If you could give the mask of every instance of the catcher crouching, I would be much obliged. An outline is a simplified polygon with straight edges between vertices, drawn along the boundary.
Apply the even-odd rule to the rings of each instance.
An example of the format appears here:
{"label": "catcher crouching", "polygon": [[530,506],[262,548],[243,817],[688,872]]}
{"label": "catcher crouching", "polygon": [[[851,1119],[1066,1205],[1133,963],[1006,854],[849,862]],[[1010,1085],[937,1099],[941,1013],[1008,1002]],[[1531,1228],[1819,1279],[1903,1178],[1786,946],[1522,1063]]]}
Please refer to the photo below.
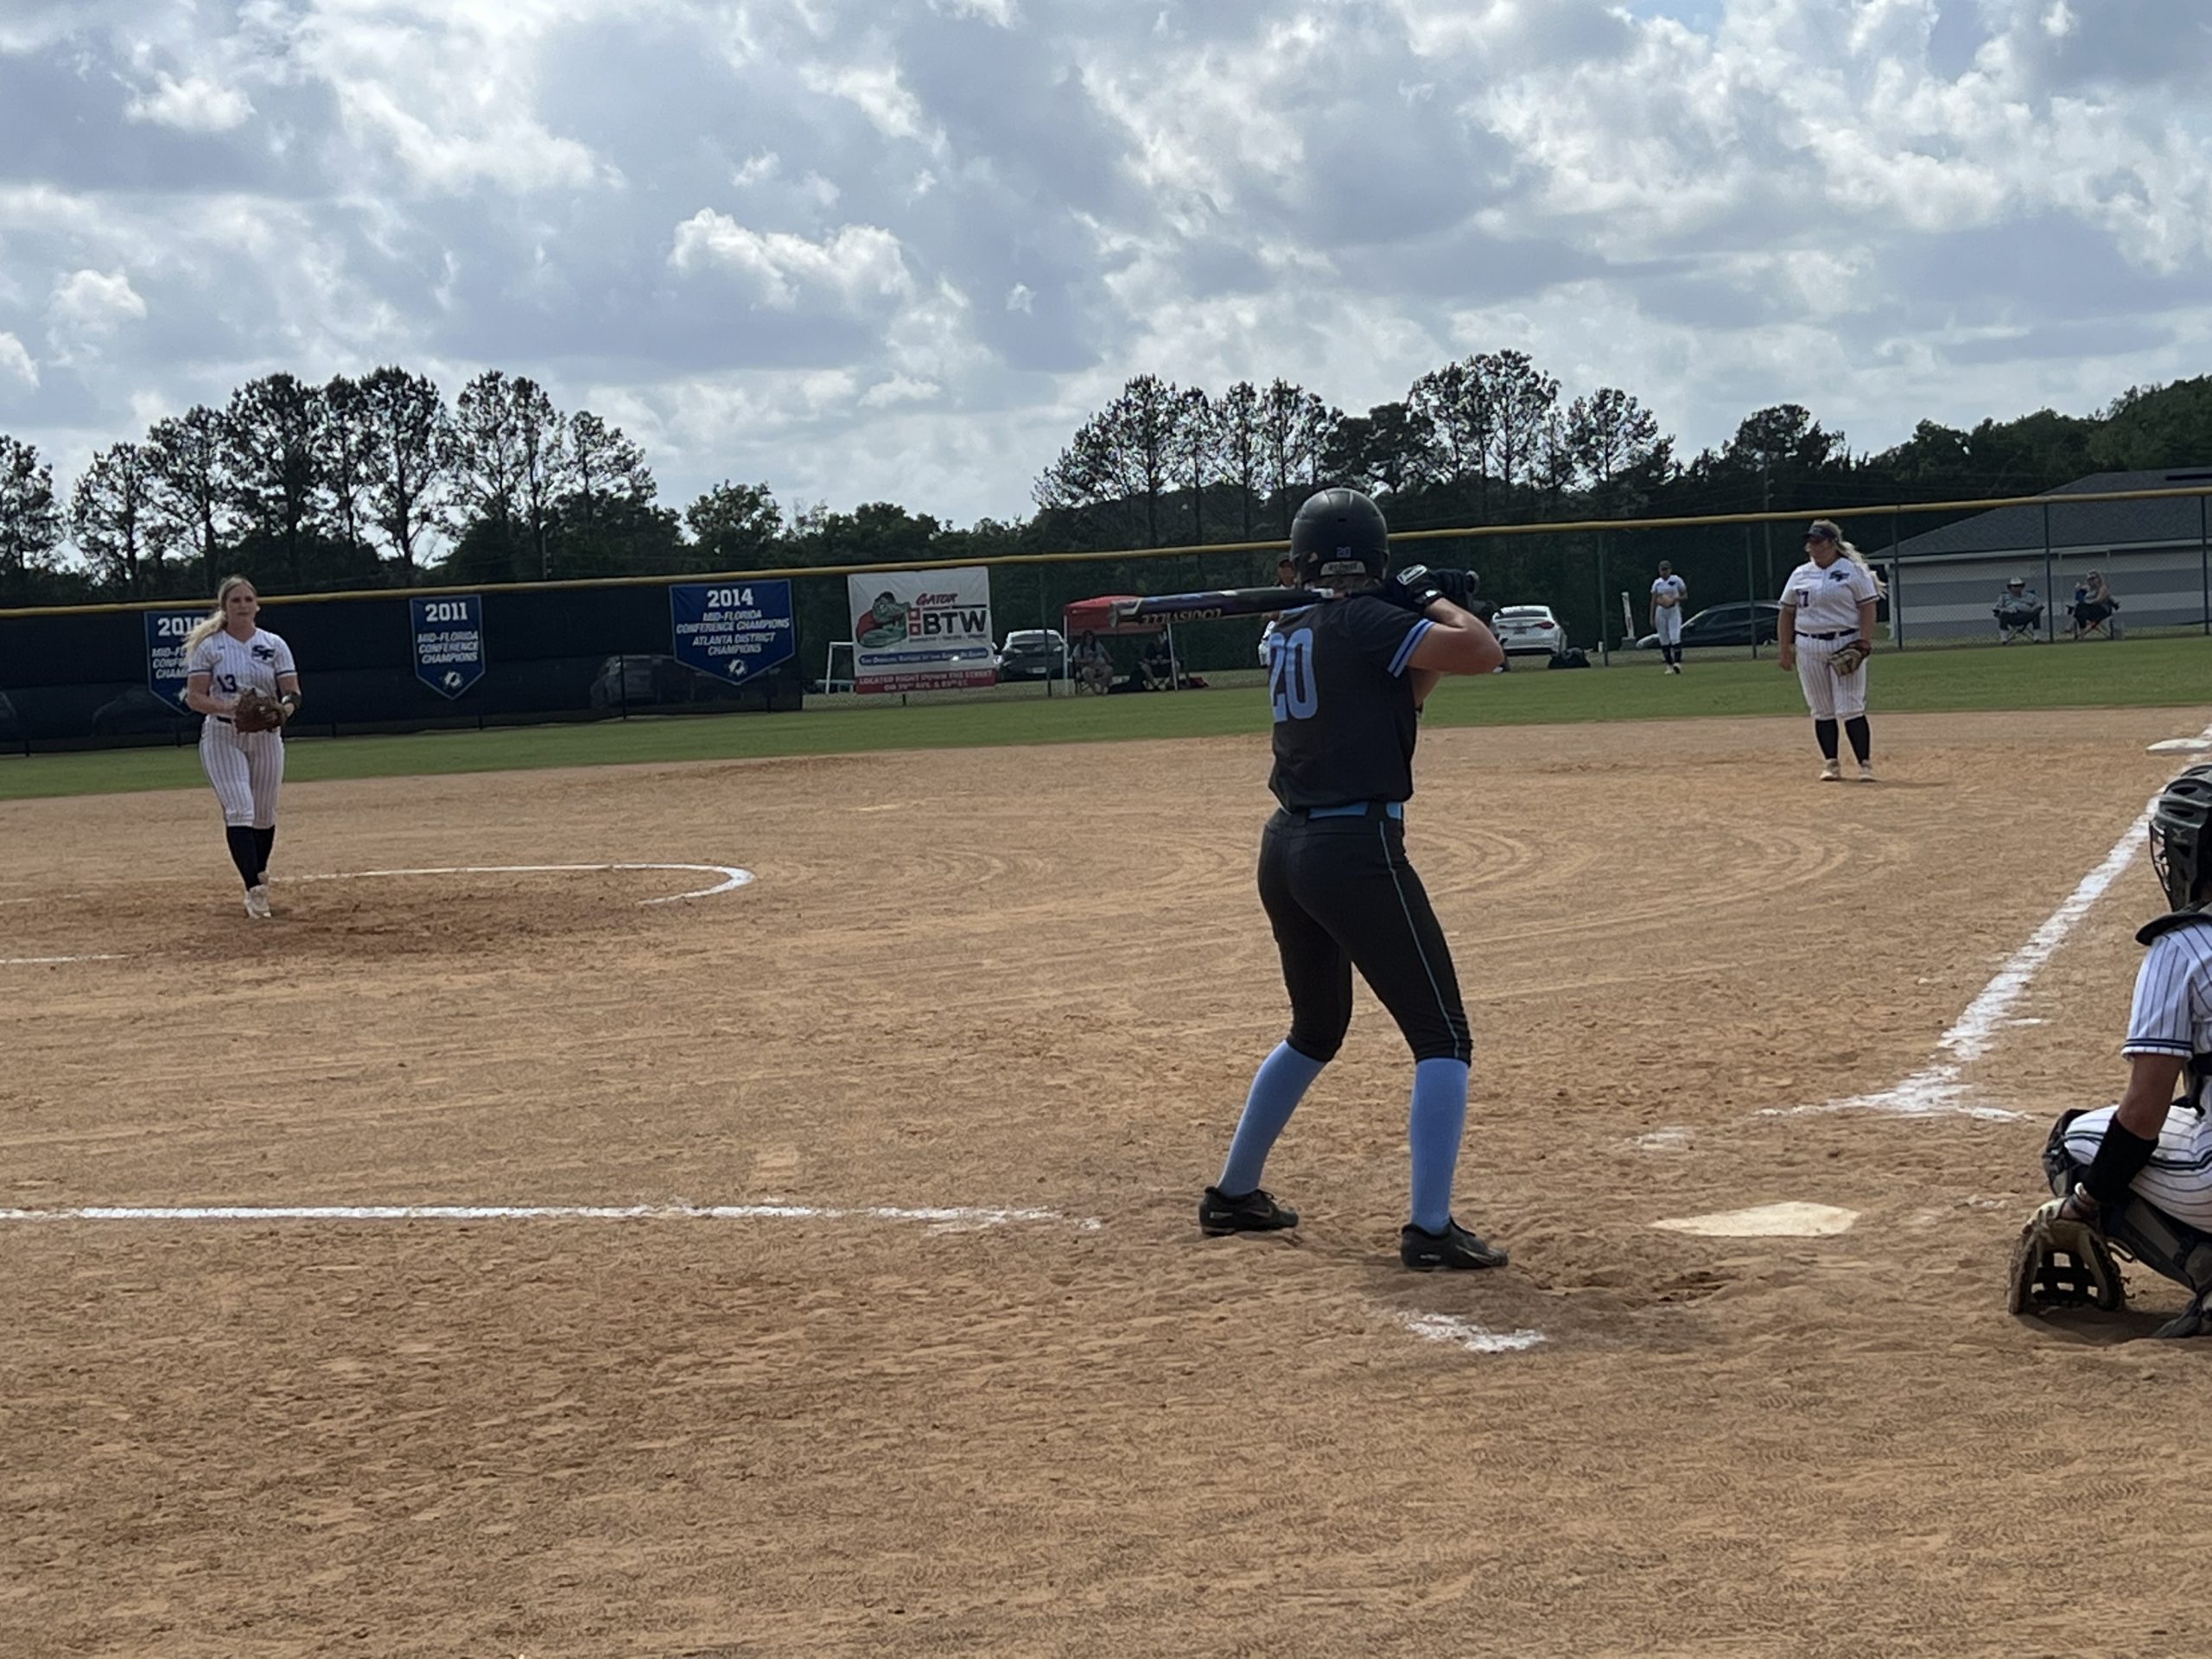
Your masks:
{"label": "catcher crouching", "polygon": [[2124,1054],[2131,1065],[2127,1087],[2117,1106],[2063,1114],[2052,1128],[2042,1160],[2055,1196],[2031,1216],[2014,1250],[2009,1305],[2014,1313],[2082,1304],[2116,1310],[2126,1300],[2114,1250],[2185,1287],[2191,1298],[2185,1310],[2155,1332],[2167,1338],[2212,1335],[2212,765],[2199,765],[2175,778],[2153,804],[2149,834],[2153,864],[2171,909],[2136,935],[2148,950],[2138,976]]}

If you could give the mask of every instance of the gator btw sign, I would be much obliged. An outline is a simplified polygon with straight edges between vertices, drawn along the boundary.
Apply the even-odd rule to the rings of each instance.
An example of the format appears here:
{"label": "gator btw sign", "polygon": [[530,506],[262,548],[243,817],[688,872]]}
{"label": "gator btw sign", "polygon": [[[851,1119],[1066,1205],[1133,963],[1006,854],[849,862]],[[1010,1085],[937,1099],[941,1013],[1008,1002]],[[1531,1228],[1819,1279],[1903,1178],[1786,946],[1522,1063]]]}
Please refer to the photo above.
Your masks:
{"label": "gator btw sign", "polygon": [[899,692],[990,685],[996,680],[988,569],[971,567],[957,569],[862,575],[849,576],[849,601],[855,652],[855,691],[863,693]]}

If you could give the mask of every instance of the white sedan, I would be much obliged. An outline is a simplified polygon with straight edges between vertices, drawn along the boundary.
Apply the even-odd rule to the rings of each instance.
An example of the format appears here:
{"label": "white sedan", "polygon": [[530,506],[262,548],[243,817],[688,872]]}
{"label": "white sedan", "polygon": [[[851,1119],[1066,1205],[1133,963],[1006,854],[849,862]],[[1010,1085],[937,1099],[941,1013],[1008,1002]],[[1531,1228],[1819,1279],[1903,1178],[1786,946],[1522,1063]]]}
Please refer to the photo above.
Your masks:
{"label": "white sedan", "polygon": [[1491,624],[1508,659],[1521,655],[1542,655],[1548,658],[1567,649],[1566,632],[1548,606],[1502,606],[1491,619]]}

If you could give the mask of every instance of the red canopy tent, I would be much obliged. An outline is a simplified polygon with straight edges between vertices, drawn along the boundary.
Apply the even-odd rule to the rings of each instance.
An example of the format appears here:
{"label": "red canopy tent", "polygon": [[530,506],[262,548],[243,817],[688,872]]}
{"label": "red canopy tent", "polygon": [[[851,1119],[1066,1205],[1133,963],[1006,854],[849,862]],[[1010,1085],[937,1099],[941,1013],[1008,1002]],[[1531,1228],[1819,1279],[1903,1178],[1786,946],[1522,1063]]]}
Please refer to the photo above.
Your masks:
{"label": "red canopy tent", "polygon": [[1184,682],[1172,626],[1166,619],[1123,620],[1127,607],[1134,603],[1135,596],[1108,595],[1075,601],[1063,608],[1064,637],[1067,645],[1064,679],[1071,683],[1075,645],[1085,633],[1099,636],[1166,634],[1170,659],[1170,688],[1180,689]]}

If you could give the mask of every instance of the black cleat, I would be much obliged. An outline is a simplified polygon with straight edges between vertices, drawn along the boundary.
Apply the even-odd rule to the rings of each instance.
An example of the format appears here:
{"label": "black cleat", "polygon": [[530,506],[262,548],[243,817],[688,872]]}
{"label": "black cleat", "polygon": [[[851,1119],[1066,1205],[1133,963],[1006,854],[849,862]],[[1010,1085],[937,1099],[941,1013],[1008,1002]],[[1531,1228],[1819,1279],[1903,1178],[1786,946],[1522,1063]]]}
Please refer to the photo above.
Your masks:
{"label": "black cleat", "polygon": [[1509,1254],[1448,1219],[1442,1233],[1432,1233],[1410,1223],[1401,1230],[1400,1259],[1406,1268],[1414,1271],[1488,1268],[1506,1266]]}
{"label": "black cleat", "polygon": [[2182,1314],[2161,1325],[2152,1334],[2155,1338],[2172,1339],[2188,1338],[2212,1335],[2212,1291],[2207,1291],[2196,1297]]}
{"label": "black cleat", "polygon": [[1293,1229],[1298,1224],[1298,1213],[1277,1203],[1268,1192],[1260,1189],[1233,1198],[1211,1185],[1206,1188],[1198,1208],[1199,1229],[1205,1236],[1218,1236],[1240,1232],[1262,1232]]}

